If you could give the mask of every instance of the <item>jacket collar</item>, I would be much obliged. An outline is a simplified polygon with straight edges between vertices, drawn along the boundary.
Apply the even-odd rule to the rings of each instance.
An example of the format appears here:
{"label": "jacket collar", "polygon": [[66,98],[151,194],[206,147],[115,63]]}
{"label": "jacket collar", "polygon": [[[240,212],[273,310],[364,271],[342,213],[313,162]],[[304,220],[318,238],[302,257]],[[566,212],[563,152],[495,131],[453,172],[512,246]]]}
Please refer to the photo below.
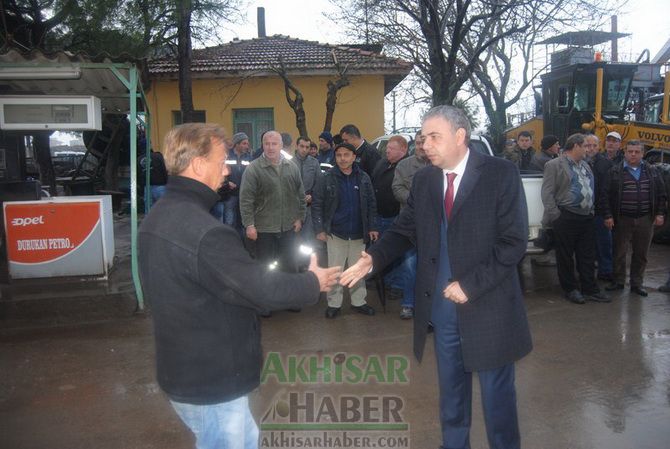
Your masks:
{"label": "jacket collar", "polygon": [[170,193],[182,196],[195,203],[209,211],[220,198],[219,194],[204,184],[194,179],[188,177],[173,175],[168,177],[168,181],[166,189]]}

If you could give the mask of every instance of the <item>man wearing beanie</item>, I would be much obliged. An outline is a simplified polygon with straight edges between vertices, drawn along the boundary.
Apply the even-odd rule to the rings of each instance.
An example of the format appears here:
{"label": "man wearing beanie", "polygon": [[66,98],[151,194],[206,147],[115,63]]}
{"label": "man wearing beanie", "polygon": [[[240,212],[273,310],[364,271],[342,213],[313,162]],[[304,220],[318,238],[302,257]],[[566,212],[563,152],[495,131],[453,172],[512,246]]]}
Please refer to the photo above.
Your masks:
{"label": "man wearing beanie", "polygon": [[232,226],[243,236],[239,204],[239,188],[241,184],[243,174],[246,168],[252,160],[249,138],[244,132],[240,132],[233,135],[232,140],[233,145],[232,150],[229,154],[226,162],[229,167],[230,171],[227,182],[229,195],[224,204],[224,223]]}
{"label": "man wearing beanie", "polygon": [[333,138],[331,132],[323,131],[319,136],[319,150],[317,158],[320,164],[328,164],[333,165],[334,161]]}
{"label": "man wearing beanie", "polygon": [[558,138],[553,135],[545,135],[541,141],[541,151],[532,156],[530,164],[530,169],[536,171],[543,172],[545,164],[549,161],[557,157],[560,149]]}

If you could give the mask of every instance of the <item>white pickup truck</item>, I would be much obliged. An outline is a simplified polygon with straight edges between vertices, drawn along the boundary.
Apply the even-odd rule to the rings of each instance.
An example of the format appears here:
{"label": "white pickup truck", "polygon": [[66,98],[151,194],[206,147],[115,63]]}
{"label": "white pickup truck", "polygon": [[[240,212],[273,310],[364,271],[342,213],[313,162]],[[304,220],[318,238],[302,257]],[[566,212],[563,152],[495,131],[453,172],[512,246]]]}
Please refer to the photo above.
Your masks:
{"label": "white pickup truck", "polygon": [[[543,252],[542,249],[534,247],[532,242],[539,234],[544,208],[541,198],[542,176],[541,172],[531,174],[521,174],[525,194],[528,212],[529,236],[529,241],[527,249],[527,254],[538,254]],[[472,134],[470,140],[470,149],[476,151],[496,157],[487,139],[480,135]],[[385,151],[388,140],[393,134],[389,134],[375,139],[370,143],[380,152],[382,157],[385,157]],[[407,133],[397,133],[409,142],[409,154],[414,154],[414,135]]]}

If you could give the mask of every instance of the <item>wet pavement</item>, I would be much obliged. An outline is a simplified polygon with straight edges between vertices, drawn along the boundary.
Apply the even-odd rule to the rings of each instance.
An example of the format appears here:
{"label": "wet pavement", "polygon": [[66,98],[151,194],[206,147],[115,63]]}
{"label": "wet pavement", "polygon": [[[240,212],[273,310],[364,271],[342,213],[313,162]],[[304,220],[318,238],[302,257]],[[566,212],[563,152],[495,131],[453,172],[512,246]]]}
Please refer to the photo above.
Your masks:
{"label": "wet pavement", "polygon": [[[193,448],[193,440],[155,383],[151,313],[135,313],[127,244],[117,237],[119,257],[109,282],[36,282],[3,285],[0,303],[0,448],[166,448]],[[645,282],[650,296],[642,299],[626,290],[613,295],[613,303],[574,305],[561,298],[554,267],[537,267],[526,260],[523,267],[528,311],[535,350],[516,366],[517,392],[523,447],[547,449],[661,449],[670,447],[670,296],[655,289],[666,280],[670,264],[670,246],[653,245]],[[314,447],[390,447],[437,448],[440,443],[435,362],[432,341],[428,343],[424,361],[419,365],[411,355],[412,322],[398,319],[399,300],[389,300],[384,314],[371,288],[368,301],[379,310],[374,318],[356,314],[345,307],[342,315],[332,321],[323,318],[325,303],[303,309],[301,313],[280,312],[262,322],[266,357],[265,383],[250,396],[255,419],[264,427],[262,447],[297,447],[308,438]],[[472,449],[488,448],[476,380],[474,381]],[[116,222],[117,235],[127,231],[127,221]]]}

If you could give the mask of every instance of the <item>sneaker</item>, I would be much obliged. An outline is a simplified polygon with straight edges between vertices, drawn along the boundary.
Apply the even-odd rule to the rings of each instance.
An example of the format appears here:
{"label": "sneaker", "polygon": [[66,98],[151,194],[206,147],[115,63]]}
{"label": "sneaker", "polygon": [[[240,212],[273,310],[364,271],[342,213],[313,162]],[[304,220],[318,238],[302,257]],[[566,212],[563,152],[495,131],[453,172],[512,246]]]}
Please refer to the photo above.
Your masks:
{"label": "sneaker", "polygon": [[370,316],[376,315],[375,314],[375,309],[368,305],[368,304],[364,304],[360,306],[352,306],[352,307],[356,312]]}
{"label": "sneaker", "polygon": [[610,298],[606,295],[604,293],[598,292],[594,292],[596,293],[585,294],[584,296],[586,300],[590,301],[603,303],[607,303],[611,302],[611,298]]}
{"label": "sneaker", "polygon": [[606,286],[605,285],[605,290],[608,291],[614,291],[623,290],[624,286],[623,284],[615,282],[613,282]]}
{"label": "sneaker", "polygon": [[585,299],[583,295],[577,290],[573,290],[567,293],[566,294],[566,298],[571,302],[577,304],[585,304]]}
{"label": "sneaker", "polygon": [[400,318],[404,320],[411,319],[413,318],[413,309],[412,307],[402,306],[400,312]]}
{"label": "sneaker", "polygon": [[333,319],[334,318],[339,314],[341,309],[340,308],[332,307],[328,306],[325,312],[325,317],[329,319]]}

